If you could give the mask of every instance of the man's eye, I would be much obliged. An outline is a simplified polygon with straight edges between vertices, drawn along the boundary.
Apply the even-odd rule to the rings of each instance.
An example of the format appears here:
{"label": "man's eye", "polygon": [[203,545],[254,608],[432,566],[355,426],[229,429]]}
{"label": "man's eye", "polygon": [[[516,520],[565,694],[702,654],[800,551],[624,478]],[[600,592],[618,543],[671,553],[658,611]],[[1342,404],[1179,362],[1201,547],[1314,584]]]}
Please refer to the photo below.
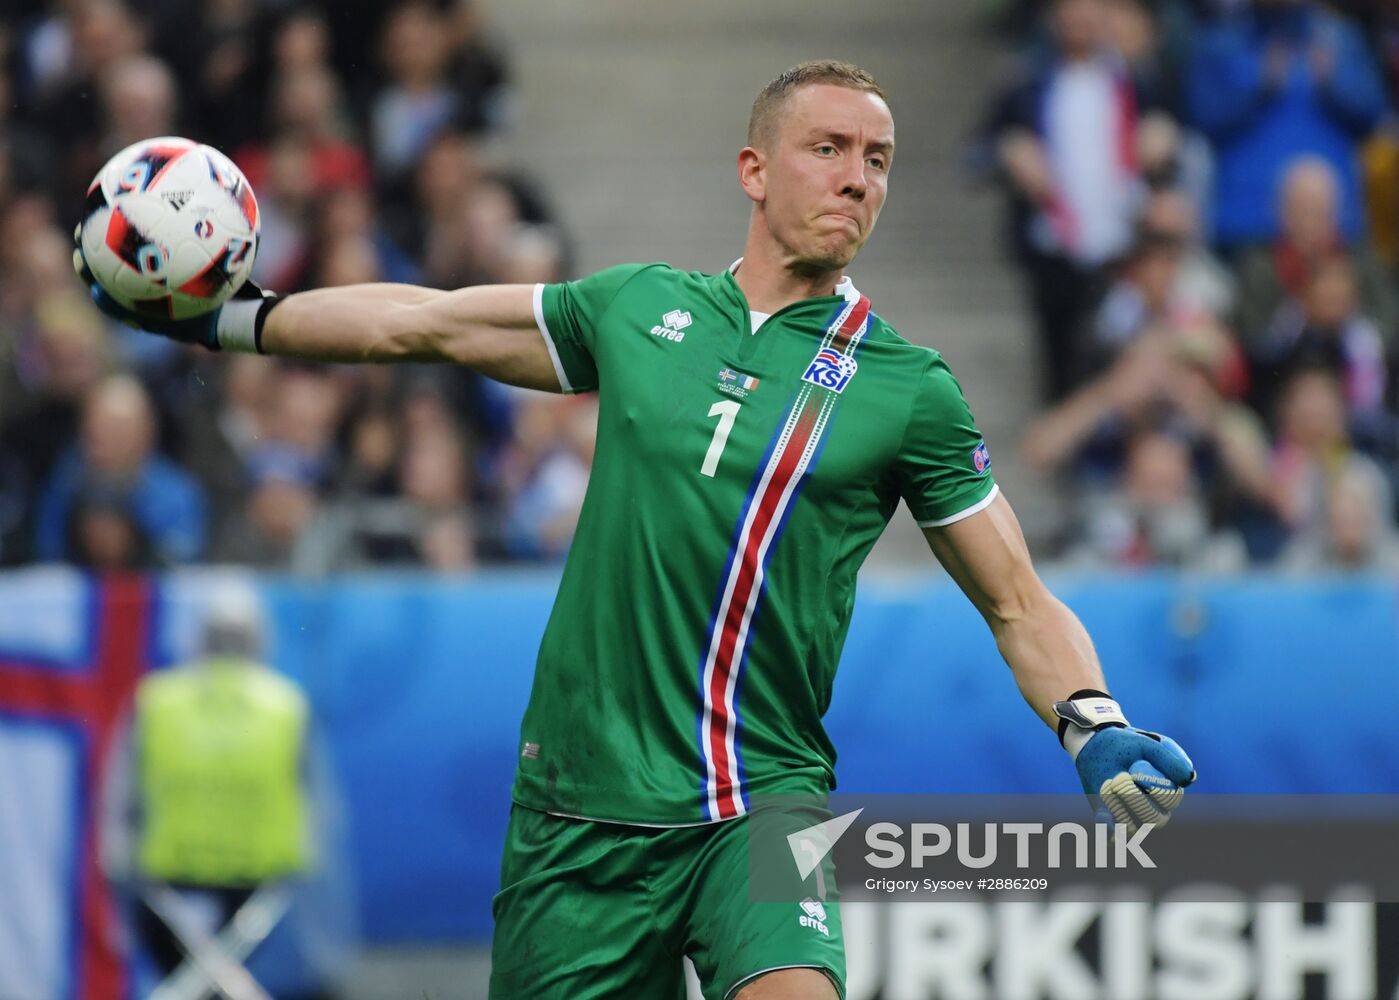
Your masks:
{"label": "man's eye", "polygon": [[835,147],[829,144],[822,144],[815,148],[819,155],[830,155],[836,152]]}
{"label": "man's eye", "polygon": [[867,163],[874,168],[881,171],[885,169],[885,161],[880,157],[871,157],[867,159]]}

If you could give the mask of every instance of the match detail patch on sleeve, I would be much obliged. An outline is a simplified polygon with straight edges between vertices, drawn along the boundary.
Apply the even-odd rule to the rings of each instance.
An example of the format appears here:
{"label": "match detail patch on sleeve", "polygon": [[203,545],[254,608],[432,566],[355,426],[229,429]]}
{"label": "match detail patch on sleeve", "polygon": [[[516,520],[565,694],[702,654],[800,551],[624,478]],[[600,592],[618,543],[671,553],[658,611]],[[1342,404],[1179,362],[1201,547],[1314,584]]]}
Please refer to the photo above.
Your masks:
{"label": "match detail patch on sleeve", "polygon": [[978,475],[983,475],[990,471],[991,465],[988,447],[983,439],[971,452],[971,459],[972,465]]}

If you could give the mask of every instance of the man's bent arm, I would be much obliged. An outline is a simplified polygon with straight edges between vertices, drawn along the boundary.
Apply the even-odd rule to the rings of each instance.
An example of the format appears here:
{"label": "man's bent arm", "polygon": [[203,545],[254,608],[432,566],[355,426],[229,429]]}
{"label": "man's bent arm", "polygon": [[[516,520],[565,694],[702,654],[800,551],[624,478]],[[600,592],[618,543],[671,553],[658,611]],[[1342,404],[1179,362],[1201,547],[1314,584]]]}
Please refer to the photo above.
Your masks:
{"label": "man's bent arm", "polygon": [[282,300],[267,314],[259,346],[267,354],[328,362],[454,362],[504,383],[557,392],[561,388],[549,352],[535,319],[532,285],[491,285],[444,291],[409,285],[380,283],[335,287],[294,294]]}
{"label": "man's bent arm", "polygon": [[1083,689],[1106,690],[1101,668],[1088,634],[1073,612],[1049,592],[1034,570],[1017,518],[1002,494],[984,510],[952,524],[923,530],[935,555],[987,621],[1025,699],[1050,727],[1059,725],[1052,706]]}

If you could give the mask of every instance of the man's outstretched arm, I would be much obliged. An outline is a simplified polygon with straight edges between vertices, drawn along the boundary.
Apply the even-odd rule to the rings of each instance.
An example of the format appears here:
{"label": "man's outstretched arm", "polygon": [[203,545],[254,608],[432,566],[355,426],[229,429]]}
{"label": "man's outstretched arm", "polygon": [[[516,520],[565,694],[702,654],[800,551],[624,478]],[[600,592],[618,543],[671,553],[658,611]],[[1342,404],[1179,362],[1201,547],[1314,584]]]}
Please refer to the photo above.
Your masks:
{"label": "man's outstretched arm", "polygon": [[404,284],[376,283],[335,287],[299,293],[279,299],[247,281],[227,303],[200,316],[177,320],[135,314],[118,303],[94,280],[75,232],[74,266],[100,310],[122,321],[179,341],[212,349],[256,352],[324,362],[453,362],[508,384],[560,392],[558,370],[536,319],[534,288],[528,285],[491,285],[445,291]]}
{"label": "man's outstretched arm", "polygon": [[551,391],[561,388],[548,349],[534,317],[532,285],[491,285],[444,291],[399,284],[367,284],[314,290],[287,296],[266,313],[258,346],[263,353],[330,362],[450,362],[460,364],[502,382]]}
{"label": "man's outstretched arm", "polygon": [[1143,823],[1164,824],[1180,802],[1184,788],[1195,780],[1193,764],[1181,748],[1168,738],[1130,726],[1117,703],[1110,698],[1092,642],[1076,615],[1047,590],[1034,569],[1019,524],[1004,496],[998,496],[984,510],[948,525],[923,529],[933,552],[987,621],[1025,699],[1046,723],[1057,728],[1061,742],[1072,758],[1085,792],[1100,799],[1115,821],[1130,833]]}
{"label": "man's outstretched arm", "polygon": [[1027,702],[1050,727],[1058,727],[1053,705],[1084,689],[1107,690],[1102,671],[1088,634],[1073,612],[1049,592],[1034,570],[1018,520],[1002,494],[983,511],[946,526],[923,529],[936,557],[986,620]]}

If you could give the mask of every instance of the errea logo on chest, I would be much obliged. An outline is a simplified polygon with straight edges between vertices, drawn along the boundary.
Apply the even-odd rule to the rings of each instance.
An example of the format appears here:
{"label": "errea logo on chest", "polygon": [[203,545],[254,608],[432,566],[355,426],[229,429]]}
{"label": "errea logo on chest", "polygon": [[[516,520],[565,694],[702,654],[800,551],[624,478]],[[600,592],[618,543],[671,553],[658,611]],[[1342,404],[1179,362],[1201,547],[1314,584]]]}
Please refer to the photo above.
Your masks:
{"label": "errea logo on chest", "polygon": [[653,326],[650,331],[652,335],[674,342],[684,341],[684,330],[691,325],[693,321],[691,315],[688,311],[672,310],[663,316],[661,324]]}

